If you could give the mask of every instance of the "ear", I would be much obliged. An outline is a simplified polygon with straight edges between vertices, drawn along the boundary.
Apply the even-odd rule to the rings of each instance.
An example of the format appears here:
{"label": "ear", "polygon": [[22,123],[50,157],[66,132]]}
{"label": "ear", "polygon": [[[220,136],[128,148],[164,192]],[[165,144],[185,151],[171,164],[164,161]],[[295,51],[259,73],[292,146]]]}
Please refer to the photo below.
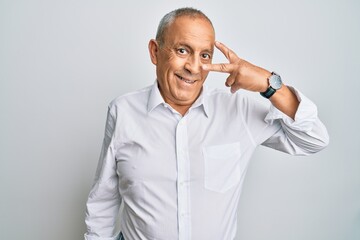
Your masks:
{"label": "ear", "polygon": [[149,42],[148,47],[151,60],[154,65],[157,65],[157,56],[159,49],[159,47],[157,41],[153,39],[152,38]]}

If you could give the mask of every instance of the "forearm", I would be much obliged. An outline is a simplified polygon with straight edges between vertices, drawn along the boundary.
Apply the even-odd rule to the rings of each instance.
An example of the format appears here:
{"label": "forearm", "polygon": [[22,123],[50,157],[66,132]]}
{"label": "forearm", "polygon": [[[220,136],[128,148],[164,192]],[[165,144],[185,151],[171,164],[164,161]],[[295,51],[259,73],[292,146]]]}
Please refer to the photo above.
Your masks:
{"label": "forearm", "polygon": [[294,120],[299,105],[299,101],[294,92],[291,91],[287,86],[283,84],[281,88],[276,91],[274,95],[272,95],[269,99],[274,106],[275,107],[282,112]]}
{"label": "forearm", "polygon": [[[300,102],[299,101],[295,93],[288,87],[284,84],[282,84],[281,88],[276,91],[269,99],[274,107],[275,107],[286,115],[294,120]],[[253,65],[253,72],[257,74],[255,75],[258,80],[257,89],[256,91],[265,92],[269,86],[269,79],[272,74],[267,70],[260,67]]]}

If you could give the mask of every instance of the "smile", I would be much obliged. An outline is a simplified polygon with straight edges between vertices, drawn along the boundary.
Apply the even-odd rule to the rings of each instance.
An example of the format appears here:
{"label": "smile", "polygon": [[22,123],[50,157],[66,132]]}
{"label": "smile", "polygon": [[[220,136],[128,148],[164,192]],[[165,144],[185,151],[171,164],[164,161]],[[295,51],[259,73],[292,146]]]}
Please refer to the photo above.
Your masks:
{"label": "smile", "polygon": [[189,84],[193,84],[197,81],[196,80],[192,80],[186,79],[176,74],[175,74],[180,80],[185,82]]}

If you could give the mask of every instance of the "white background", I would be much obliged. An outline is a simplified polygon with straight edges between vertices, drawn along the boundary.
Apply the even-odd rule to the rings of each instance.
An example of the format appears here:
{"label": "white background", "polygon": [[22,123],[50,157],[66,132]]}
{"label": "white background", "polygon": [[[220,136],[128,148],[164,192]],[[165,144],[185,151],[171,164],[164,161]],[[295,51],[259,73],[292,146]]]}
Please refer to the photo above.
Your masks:
{"label": "white background", "polygon": [[[85,204],[93,179],[102,141],[107,105],[116,96],[152,84],[155,79],[155,68],[150,62],[147,50],[148,40],[154,37],[158,22],[164,14],[178,7],[189,6],[200,8],[212,19],[218,39],[233,49],[242,58],[268,69],[278,71],[287,84],[295,86],[316,103],[319,109],[319,115],[327,127],[331,138],[330,146],[318,154],[308,157],[293,157],[260,147],[252,159],[239,205],[238,240],[353,240],[360,239],[360,129],[359,125],[360,63],[360,2],[354,0],[332,1],[291,1],[287,0],[265,1],[174,1],[64,0],[0,0],[0,239],[61,240],[80,240],[85,230],[84,218]],[[226,76],[221,74],[211,74],[206,83],[212,86],[223,87]],[[222,55],[218,52],[215,61],[224,61]],[[259,98],[258,94],[251,93],[254,97]]]}

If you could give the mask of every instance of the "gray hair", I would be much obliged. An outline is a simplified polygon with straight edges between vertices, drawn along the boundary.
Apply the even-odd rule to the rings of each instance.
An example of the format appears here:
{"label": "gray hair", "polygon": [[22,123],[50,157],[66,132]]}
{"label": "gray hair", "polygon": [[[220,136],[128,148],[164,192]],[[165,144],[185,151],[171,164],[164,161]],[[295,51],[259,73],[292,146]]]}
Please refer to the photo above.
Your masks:
{"label": "gray hair", "polygon": [[186,8],[180,8],[172,11],[166,14],[161,20],[158,26],[157,30],[156,39],[159,44],[160,48],[164,43],[164,39],[165,33],[168,27],[179,17],[183,16],[187,16],[193,18],[202,18],[208,21],[211,25],[213,27],[212,23],[208,17],[201,11],[200,10],[189,7],[184,7]]}

